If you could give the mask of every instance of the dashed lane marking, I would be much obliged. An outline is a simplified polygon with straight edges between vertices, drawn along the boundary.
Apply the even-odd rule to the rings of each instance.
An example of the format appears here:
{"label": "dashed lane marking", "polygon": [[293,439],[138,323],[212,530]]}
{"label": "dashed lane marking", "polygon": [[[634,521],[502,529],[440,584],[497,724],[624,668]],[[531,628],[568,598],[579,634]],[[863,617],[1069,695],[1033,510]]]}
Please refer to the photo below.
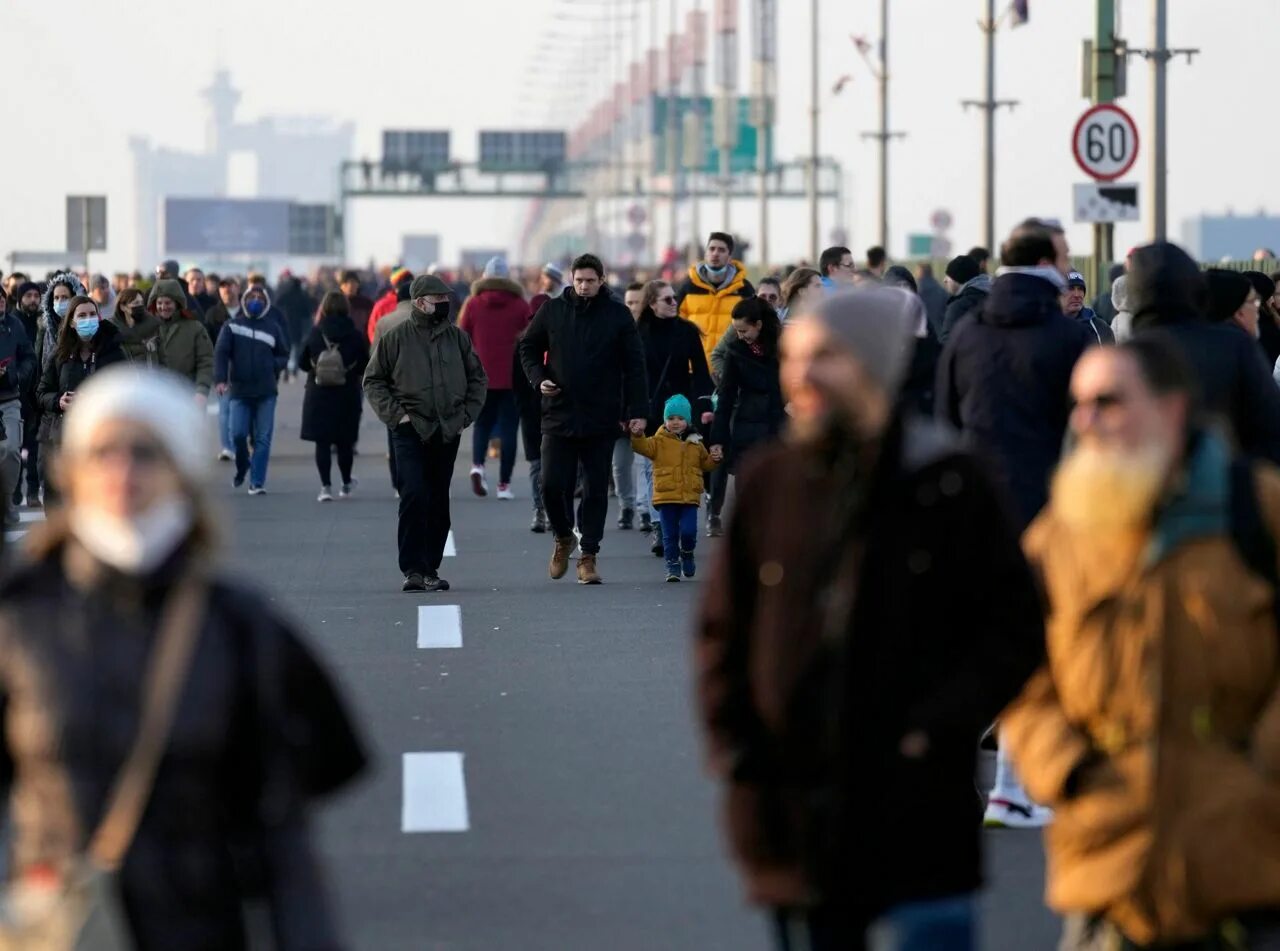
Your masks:
{"label": "dashed lane marking", "polygon": [[469,830],[469,817],[463,768],[463,754],[459,752],[421,752],[403,754],[402,831],[406,833],[464,832]]}
{"label": "dashed lane marking", "polygon": [[418,609],[418,622],[417,645],[419,649],[442,649],[462,647],[461,609],[459,605],[420,605]]}

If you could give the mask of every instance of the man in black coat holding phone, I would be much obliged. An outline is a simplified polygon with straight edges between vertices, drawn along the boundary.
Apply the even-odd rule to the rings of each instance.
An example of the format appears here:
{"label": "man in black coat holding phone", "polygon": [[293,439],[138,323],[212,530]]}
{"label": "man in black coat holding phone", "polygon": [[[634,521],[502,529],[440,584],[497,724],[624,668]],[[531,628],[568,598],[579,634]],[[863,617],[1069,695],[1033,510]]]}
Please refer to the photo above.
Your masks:
{"label": "man in black coat holding phone", "polygon": [[608,509],[608,478],[614,443],[624,429],[643,434],[647,412],[647,389],[643,350],[634,319],[624,305],[614,300],[604,280],[604,266],[598,257],[585,253],[572,262],[572,283],[561,296],[543,303],[519,343],[519,355],[525,374],[542,399],[542,489],[547,517],[556,539],[549,570],[552,580],[564,577],[575,542],[574,494],[580,466],[583,474],[583,496],[575,518],[581,537],[577,574],[579,584],[600,584],[596,563]]}

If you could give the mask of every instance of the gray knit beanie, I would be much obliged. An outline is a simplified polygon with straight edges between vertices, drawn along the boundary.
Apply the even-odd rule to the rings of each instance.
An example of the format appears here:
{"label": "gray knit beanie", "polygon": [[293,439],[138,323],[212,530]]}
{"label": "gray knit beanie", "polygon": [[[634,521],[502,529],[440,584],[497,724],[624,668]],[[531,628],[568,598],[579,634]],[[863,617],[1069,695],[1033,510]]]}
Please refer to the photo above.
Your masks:
{"label": "gray knit beanie", "polygon": [[924,317],[924,306],[919,297],[899,287],[872,286],[864,289],[838,293],[825,298],[811,312],[812,318],[824,325],[836,339],[851,351],[869,377],[890,394],[896,394],[907,372],[917,328]]}

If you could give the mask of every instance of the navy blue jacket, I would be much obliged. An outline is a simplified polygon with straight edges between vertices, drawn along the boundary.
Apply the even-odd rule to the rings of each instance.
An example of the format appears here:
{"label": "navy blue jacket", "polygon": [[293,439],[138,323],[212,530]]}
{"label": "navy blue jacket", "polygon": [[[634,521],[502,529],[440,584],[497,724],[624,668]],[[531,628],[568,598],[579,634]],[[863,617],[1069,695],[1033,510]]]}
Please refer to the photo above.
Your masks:
{"label": "navy blue jacket", "polygon": [[290,350],[287,336],[280,321],[273,310],[269,310],[260,318],[251,318],[243,313],[225,324],[215,346],[215,383],[230,383],[230,397],[240,399],[254,399],[277,395],[277,379],[287,365]]}
{"label": "navy blue jacket", "polygon": [[1059,458],[1070,411],[1069,382],[1076,360],[1096,338],[1088,323],[1074,320],[1062,314],[1057,287],[1045,279],[1027,274],[1009,274],[996,278],[984,306],[953,329],[939,361],[935,398],[937,417],[960,429],[968,445],[987,458],[1006,490],[1019,530],[1026,527],[1047,501],[1049,480]]}
{"label": "navy blue jacket", "polygon": [[21,320],[11,314],[6,314],[0,321],[0,366],[6,367],[6,372],[0,376],[0,403],[9,402],[19,398],[30,389],[36,373],[36,362],[32,345]]}

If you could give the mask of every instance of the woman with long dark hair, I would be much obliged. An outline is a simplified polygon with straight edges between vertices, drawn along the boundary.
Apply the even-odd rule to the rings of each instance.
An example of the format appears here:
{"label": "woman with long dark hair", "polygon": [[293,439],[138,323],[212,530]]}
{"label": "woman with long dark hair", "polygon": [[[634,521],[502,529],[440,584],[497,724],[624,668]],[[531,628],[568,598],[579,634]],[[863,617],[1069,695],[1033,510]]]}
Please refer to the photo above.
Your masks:
{"label": "woman with long dark hair", "polygon": [[[780,388],[779,365],[779,343],[781,323],[777,314],[767,302],[753,298],[739,302],[733,309],[731,322],[738,337],[729,346],[719,386],[717,404],[710,442],[712,449],[722,448],[726,461],[725,467],[731,474],[739,471],[742,458],[756,445],[777,435],[783,427],[785,412]],[[721,533],[721,514],[728,482],[717,482],[719,491],[712,494],[707,533],[714,538]]]}
{"label": "woman with long dark hair", "polygon": [[[700,420],[708,424],[712,418],[711,395],[714,389],[707,362],[702,332],[695,324],[678,316],[678,305],[674,287],[665,281],[655,280],[645,285],[642,310],[637,326],[645,351],[647,384],[649,388],[646,435],[653,436],[663,424],[663,407],[668,399],[676,395],[685,396],[693,406],[692,426]],[[641,530],[647,532],[652,527],[656,534],[652,553],[662,555],[661,527],[657,525],[657,514],[652,505],[653,483],[652,461],[641,456],[636,458],[637,503],[640,509]]]}
{"label": "woman with long dark hair", "polygon": [[331,479],[331,452],[335,448],[342,483],[340,497],[350,496],[356,484],[352,474],[354,447],[357,440],[362,407],[362,377],[369,358],[369,344],[350,318],[350,302],[341,292],[331,291],[323,298],[317,320],[301,350],[298,366],[307,375],[300,438],[315,443],[315,459],[322,486],[317,501],[332,502]]}
{"label": "woman with long dark hair", "polygon": [[[118,329],[110,322],[101,320],[96,302],[86,295],[72,297],[57,332],[57,341],[51,357],[44,365],[36,391],[36,401],[43,414],[39,433],[40,451],[48,472],[60,444],[63,416],[71,408],[77,389],[100,369],[126,359],[120,345]],[[52,483],[57,480],[46,480],[45,497],[46,507],[57,502],[57,492]]]}
{"label": "woman with long dark hair", "polygon": [[131,363],[149,368],[163,367],[163,355],[160,339],[160,318],[146,309],[146,300],[141,290],[134,288],[127,288],[119,294],[115,311],[108,321],[119,331],[120,344],[125,357]]}

